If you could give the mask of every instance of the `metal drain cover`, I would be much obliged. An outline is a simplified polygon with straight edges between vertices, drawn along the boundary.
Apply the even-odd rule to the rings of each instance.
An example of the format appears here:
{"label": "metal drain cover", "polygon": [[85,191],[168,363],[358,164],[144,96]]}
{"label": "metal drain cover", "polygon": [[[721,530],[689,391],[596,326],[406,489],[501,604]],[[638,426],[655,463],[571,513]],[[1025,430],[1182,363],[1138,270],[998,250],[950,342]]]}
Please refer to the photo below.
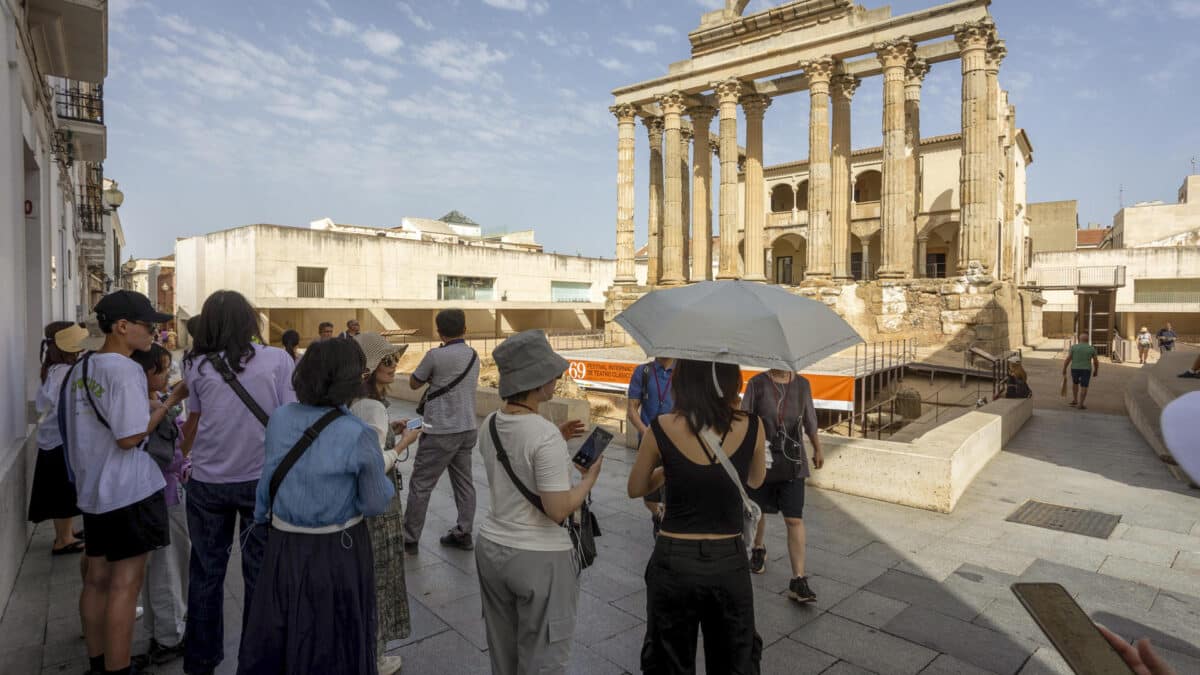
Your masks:
{"label": "metal drain cover", "polygon": [[1121,516],[1094,511],[1050,504],[1032,500],[1028,500],[1023,504],[1005,520],[1009,521],[1064,532],[1074,533],[1097,538],[1107,539],[1120,521]]}

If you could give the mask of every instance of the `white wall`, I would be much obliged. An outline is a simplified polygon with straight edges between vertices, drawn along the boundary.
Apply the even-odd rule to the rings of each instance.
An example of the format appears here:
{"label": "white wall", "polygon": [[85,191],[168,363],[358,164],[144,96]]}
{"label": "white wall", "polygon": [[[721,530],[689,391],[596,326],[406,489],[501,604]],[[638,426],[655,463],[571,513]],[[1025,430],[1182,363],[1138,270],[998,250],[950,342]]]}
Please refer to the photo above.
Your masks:
{"label": "white wall", "polygon": [[[1159,247],[1155,248],[1139,248],[1082,250],[1070,252],[1041,252],[1034,255],[1034,268],[1041,268],[1126,266],[1126,286],[1117,290],[1117,312],[1152,312],[1157,311],[1180,312],[1200,312],[1200,305],[1184,307],[1172,305],[1138,304],[1134,302],[1135,279],[1155,279],[1200,278],[1200,247]],[[1049,303],[1043,309],[1048,312],[1059,311],[1074,312],[1077,305],[1076,298],[1072,290],[1051,290],[1043,293]]]}

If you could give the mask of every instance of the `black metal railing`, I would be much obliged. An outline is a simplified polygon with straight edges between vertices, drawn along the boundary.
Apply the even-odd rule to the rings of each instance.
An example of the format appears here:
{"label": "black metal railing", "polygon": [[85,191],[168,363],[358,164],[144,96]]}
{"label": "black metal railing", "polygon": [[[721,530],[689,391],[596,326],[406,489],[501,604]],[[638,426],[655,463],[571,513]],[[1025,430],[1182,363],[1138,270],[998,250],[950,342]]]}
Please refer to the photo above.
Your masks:
{"label": "black metal railing", "polygon": [[56,114],[61,119],[65,119],[99,124],[103,124],[103,90],[101,84],[88,84],[70,80],[65,80],[60,84],[54,87]]}
{"label": "black metal railing", "polygon": [[104,233],[103,219],[104,211],[102,206],[81,201],[77,207],[77,214],[82,232],[100,234]]}

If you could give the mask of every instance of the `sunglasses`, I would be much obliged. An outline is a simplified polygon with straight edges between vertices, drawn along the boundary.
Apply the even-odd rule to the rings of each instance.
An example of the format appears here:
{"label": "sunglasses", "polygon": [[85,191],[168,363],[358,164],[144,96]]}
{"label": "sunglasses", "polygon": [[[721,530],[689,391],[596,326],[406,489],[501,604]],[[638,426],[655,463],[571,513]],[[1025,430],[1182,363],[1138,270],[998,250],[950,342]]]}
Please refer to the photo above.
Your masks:
{"label": "sunglasses", "polygon": [[130,320],[129,322],[137,325],[145,327],[149,332],[153,333],[157,332],[158,328],[158,324],[156,323],[145,322],[143,321]]}

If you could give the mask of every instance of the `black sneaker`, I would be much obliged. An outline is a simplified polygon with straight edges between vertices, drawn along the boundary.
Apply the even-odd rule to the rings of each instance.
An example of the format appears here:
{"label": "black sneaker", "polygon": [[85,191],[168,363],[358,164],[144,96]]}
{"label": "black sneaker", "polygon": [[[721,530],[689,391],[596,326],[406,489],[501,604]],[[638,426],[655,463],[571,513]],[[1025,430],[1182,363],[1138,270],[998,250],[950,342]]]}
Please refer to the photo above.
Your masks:
{"label": "black sneaker", "polygon": [[1191,371],[1190,370],[1182,373],[1177,377],[1184,378],[1200,379],[1200,373]]}
{"label": "black sneaker", "polygon": [[788,595],[789,598],[800,603],[808,603],[815,602],[816,596],[809,586],[807,577],[796,577],[791,580],[789,584]]}
{"label": "black sneaker", "polygon": [[473,550],[474,546],[473,541],[470,534],[462,533],[456,529],[452,529],[445,535],[440,538],[440,543],[445,546],[457,548],[464,550]]}
{"label": "black sneaker", "polygon": [[757,547],[752,549],[750,559],[750,571],[755,574],[761,574],[765,573],[766,552],[766,547]]}
{"label": "black sneaker", "polygon": [[182,640],[174,646],[170,647],[164,647],[155,640],[152,639],[148,653],[149,658],[152,663],[156,665],[162,665],[183,656],[185,647],[185,640]]}

